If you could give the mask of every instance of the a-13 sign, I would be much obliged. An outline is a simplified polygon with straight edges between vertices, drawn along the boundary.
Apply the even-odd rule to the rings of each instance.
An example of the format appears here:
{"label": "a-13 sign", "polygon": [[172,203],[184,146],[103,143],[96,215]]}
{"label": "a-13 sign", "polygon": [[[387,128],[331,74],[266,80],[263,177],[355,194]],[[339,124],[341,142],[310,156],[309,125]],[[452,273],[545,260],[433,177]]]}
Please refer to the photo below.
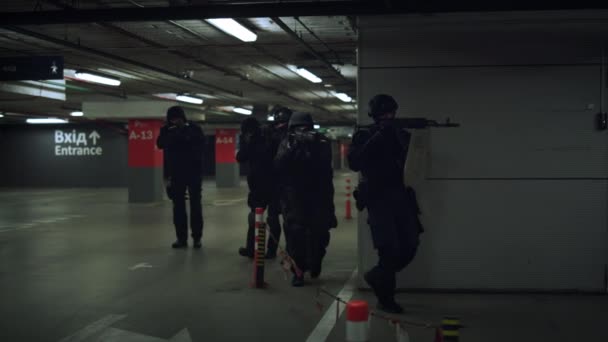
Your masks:
{"label": "a-13 sign", "polygon": [[81,132],[74,130],[70,131],[56,130],[54,135],[55,149],[55,156],[99,156],[103,154],[103,147],[98,146],[98,142],[101,138],[101,135],[95,130],[89,133]]}

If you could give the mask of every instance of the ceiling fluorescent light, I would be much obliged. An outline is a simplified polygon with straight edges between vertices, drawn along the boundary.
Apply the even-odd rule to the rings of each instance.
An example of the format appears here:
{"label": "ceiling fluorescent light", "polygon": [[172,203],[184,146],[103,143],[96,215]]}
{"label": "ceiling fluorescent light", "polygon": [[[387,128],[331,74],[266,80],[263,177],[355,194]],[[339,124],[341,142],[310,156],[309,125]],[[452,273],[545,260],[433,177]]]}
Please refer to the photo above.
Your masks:
{"label": "ceiling fluorescent light", "polygon": [[237,38],[245,42],[253,42],[257,40],[257,35],[246,28],[233,19],[227,18],[219,18],[217,19],[207,19],[206,21],[217,28],[224,32]]}
{"label": "ceiling fluorescent light", "polygon": [[73,113],[72,111],[70,115],[74,117],[79,117],[84,116],[84,113],[81,111],[74,111]]}
{"label": "ceiling fluorescent light", "polygon": [[177,95],[176,98],[176,100],[183,102],[200,105],[201,104],[205,101],[203,99],[187,95]]}
{"label": "ceiling fluorescent light", "polygon": [[53,118],[30,118],[25,121],[29,124],[60,124],[67,123],[68,121],[63,119]]}
{"label": "ceiling fluorescent light", "polygon": [[322,127],[319,125],[314,125],[314,129],[319,129]]}
{"label": "ceiling fluorescent light", "polygon": [[318,77],[306,69],[293,66],[289,66],[289,69],[297,73],[297,74],[313,83],[321,83],[322,79]]}
{"label": "ceiling fluorescent light", "polygon": [[334,96],[341,100],[341,101],[346,102],[348,103],[352,101],[352,98],[348,95],[344,93],[334,93]]}
{"label": "ceiling fluorescent light", "polygon": [[268,115],[267,120],[268,121],[275,121],[275,117],[272,115]]}
{"label": "ceiling fluorescent light", "polygon": [[76,78],[75,73],[76,75],[76,70],[72,69],[70,69],[64,68],[64,78]]}
{"label": "ceiling fluorescent light", "polygon": [[240,108],[236,107],[232,110],[235,112],[241,114],[247,115],[251,115],[252,113],[252,111],[244,108]]}
{"label": "ceiling fluorescent light", "polygon": [[3,118],[4,116],[4,114],[2,113],[0,113],[0,118]]}
{"label": "ceiling fluorescent light", "polygon": [[123,72],[115,70],[104,68],[98,68],[97,70],[101,71],[102,72],[114,75],[121,77],[132,79],[140,79],[139,77]]}
{"label": "ceiling fluorescent light", "polygon": [[75,78],[82,80],[95,83],[111,86],[118,86],[122,83],[119,79],[87,71],[82,70],[78,70],[75,74]]}

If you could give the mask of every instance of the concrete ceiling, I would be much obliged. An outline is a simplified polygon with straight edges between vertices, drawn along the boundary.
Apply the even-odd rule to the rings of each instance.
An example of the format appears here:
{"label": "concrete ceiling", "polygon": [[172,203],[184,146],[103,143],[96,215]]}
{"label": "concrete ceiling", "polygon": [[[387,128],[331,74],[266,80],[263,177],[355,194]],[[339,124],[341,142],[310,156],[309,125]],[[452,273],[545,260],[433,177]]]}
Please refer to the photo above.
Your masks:
{"label": "concrete ceiling", "polygon": [[[238,19],[242,23],[259,36],[255,43],[245,43],[218,30],[203,20],[124,22],[98,22],[54,25],[0,26],[0,57],[44,55],[64,55],[66,68],[110,71],[123,73],[121,86],[116,88],[85,83],[66,76],[66,102],[0,92],[0,112],[19,113],[36,116],[67,116],[71,111],[82,108],[82,102],[106,100],[110,101],[158,99],[154,94],[175,93],[200,94],[206,102],[199,108],[209,120],[240,120],[242,115],[222,112],[222,107],[233,106],[247,107],[285,105],[297,110],[312,112],[317,121],[350,123],[355,119],[356,104],[343,102],[332,95],[332,91],[345,92],[355,99],[356,91],[356,47],[357,35],[348,17],[333,16],[329,17],[295,17]],[[139,8],[149,6],[169,6],[176,1],[114,0],[80,1],[23,1],[3,0],[0,12],[43,10],[67,10],[76,5],[80,8]],[[322,83],[314,84],[289,69],[288,65],[304,67],[322,79]],[[182,76],[191,71],[191,77],[187,79]]]}
{"label": "concrete ceiling", "polygon": [[[357,34],[355,15],[392,14],[411,13],[406,23],[401,16],[376,16],[378,27],[399,25],[404,28],[428,26],[442,35],[449,34],[454,27],[437,26],[432,17],[437,13],[482,11],[495,13],[518,10],[571,10],[577,8],[606,8],[608,4],[582,0],[570,5],[536,0],[521,2],[482,2],[478,0],[418,2],[394,0],[244,0],[2,0],[0,6],[0,57],[64,55],[66,68],[121,73],[122,86],[115,88],[84,83],[67,76],[65,84],[65,101],[53,100],[6,91],[14,88],[14,84],[0,83],[0,112],[8,112],[0,123],[23,119],[20,115],[37,116],[66,116],[72,111],[81,109],[84,102],[101,101],[158,100],[155,94],[178,93],[192,93],[204,98],[206,103],[190,110],[199,110],[210,122],[239,121],[243,116],[225,110],[235,106],[254,108],[263,112],[276,105],[289,106],[295,110],[311,112],[319,123],[353,123],[357,104],[341,102],[332,92],[345,92],[354,99],[356,95],[356,58]],[[256,43],[245,43],[214,28],[202,19],[221,16],[229,14],[258,35]],[[324,80],[321,84],[313,84],[289,69],[289,65],[304,67]],[[471,14],[475,20],[497,19],[486,15]],[[478,24],[468,20],[469,26]]]}

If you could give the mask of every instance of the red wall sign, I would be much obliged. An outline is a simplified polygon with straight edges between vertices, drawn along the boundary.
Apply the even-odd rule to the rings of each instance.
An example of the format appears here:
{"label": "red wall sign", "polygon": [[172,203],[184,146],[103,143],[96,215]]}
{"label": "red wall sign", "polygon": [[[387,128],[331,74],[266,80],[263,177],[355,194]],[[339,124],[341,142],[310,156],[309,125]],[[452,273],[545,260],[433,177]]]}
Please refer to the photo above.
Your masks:
{"label": "red wall sign", "polygon": [[345,142],[340,144],[340,149],[341,157],[344,158],[347,156],[348,147]]}
{"label": "red wall sign", "polygon": [[162,167],[163,163],[163,151],[156,147],[156,143],[161,127],[165,124],[164,121],[158,120],[129,120],[128,131],[129,140],[128,149],[128,167]]}
{"label": "red wall sign", "polygon": [[238,130],[236,129],[217,129],[215,139],[215,155],[216,163],[236,163],[237,138]]}

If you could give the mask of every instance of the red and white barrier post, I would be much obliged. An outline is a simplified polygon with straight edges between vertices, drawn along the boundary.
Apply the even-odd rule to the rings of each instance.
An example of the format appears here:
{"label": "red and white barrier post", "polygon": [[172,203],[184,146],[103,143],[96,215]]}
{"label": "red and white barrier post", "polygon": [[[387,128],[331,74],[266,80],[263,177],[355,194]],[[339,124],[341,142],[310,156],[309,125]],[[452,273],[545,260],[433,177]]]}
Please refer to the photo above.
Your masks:
{"label": "red and white barrier post", "polygon": [[353,300],[348,303],[346,309],[347,313],[346,322],[346,342],[368,342],[370,338],[369,306],[367,302],[362,300]]}
{"label": "red and white barrier post", "polygon": [[346,178],[346,198],[345,219],[352,219],[351,197],[351,182],[350,178]]}
{"label": "red and white barrier post", "polygon": [[443,342],[458,342],[460,335],[459,331],[462,326],[459,318],[455,317],[444,317],[441,323],[441,329],[438,330],[436,340]]}
{"label": "red and white barrier post", "polygon": [[266,284],[264,280],[265,257],[266,247],[266,229],[264,221],[264,208],[256,208],[255,213],[255,230],[256,234],[255,238],[254,261],[254,265],[253,280],[252,287],[259,288],[265,288]]}

